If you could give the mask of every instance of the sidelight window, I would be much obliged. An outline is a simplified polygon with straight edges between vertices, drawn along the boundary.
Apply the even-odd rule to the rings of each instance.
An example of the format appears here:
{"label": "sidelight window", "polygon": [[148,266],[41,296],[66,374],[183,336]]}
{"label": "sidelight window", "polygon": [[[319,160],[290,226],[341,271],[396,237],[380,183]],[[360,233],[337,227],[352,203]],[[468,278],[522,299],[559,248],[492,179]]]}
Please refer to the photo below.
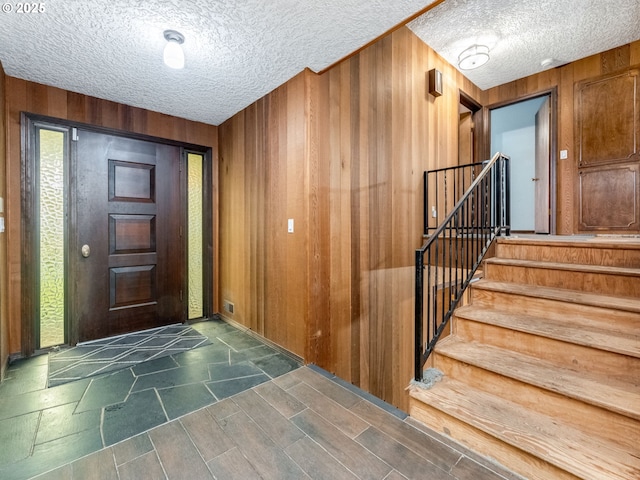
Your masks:
{"label": "sidelight window", "polygon": [[204,258],[203,215],[203,200],[204,196],[203,179],[204,155],[197,153],[188,153],[187,160],[187,170],[188,174],[187,187],[187,207],[188,211],[187,220],[188,226],[187,231],[188,245],[187,243],[188,266],[188,319],[196,319],[204,316],[204,267],[203,262]]}
{"label": "sidelight window", "polygon": [[65,207],[65,179],[66,131],[51,130],[38,127],[36,139],[36,162],[38,189],[37,211],[39,231],[38,253],[39,287],[39,334],[36,339],[36,348],[45,348],[65,343]]}

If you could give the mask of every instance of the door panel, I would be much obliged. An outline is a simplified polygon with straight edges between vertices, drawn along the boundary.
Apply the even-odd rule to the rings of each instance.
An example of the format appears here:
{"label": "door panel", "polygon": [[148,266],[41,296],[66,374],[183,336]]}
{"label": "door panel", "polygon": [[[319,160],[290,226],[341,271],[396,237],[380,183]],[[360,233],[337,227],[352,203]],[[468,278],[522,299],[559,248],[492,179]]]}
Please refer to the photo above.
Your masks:
{"label": "door panel", "polygon": [[638,77],[640,72],[636,70],[631,70],[621,74],[582,82],[576,86],[577,131],[579,167],[596,166],[617,161],[639,160],[638,133],[640,129],[640,109]]}
{"label": "door panel", "polygon": [[614,165],[595,168],[583,169],[579,170],[579,225],[581,230],[639,231],[640,225],[640,194],[639,189],[640,165],[635,164],[627,165]]}
{"label": "door panel", "polygon": [[[180,148],[176,147],[87,131],[79,131],[75,169],[76,181],[75,244],[71,253],[75,260],[73,285],[74,293],[74,321],[78,342],[184,321],[181,289],[184,276],[184,258],[181,234]],[[88,245],[90,252],[86,258],[80,254],[84,245]]]}
{"label": "door panel", "polygon": [[546,234],[550,233],[550,140],[550,98],[547,96],[535,115],[535,212],[535,233]]}

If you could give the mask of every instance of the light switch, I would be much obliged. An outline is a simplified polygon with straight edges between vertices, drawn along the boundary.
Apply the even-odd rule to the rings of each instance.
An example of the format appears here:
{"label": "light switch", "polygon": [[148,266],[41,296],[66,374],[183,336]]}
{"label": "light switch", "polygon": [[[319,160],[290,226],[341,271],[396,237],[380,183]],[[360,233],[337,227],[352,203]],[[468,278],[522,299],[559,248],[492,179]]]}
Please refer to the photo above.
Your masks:
{"label": "light switch", "polygon": [[4,198],[2,197],[0,197],[0,214],[4,213]]}
{"label": "light switch", "polygon": [[568,157],[568,151],[566,150],[560,150],[560,159],[567,159]]}
{"label": "light switch", "polygon": [[288,219],[288,233],[294,233],[294,219]]}
{"label": "light switch", "polygon": [[4,233],[5,231],[5,221],[4,217],[0,217],[0,233]]}

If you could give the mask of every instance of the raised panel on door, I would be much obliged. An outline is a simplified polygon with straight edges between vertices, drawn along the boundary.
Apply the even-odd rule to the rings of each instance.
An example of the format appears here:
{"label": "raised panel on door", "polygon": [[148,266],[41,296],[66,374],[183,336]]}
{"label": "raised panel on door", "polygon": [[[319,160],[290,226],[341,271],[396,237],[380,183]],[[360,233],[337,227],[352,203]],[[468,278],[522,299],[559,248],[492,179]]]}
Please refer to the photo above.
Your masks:
{"label": "raised panel on door", "polygon": [[640,117],[640,89],[638,85],[638,70],[631,70],[621,74],[603,77],[578,84],[576,90],[577,147],[579,167],[595,166],[607,163],[639,159],[638,144]]}
{"label": "raised panel on door", "polygon": [[[179,147],[80,130],[77,148],[76,175],[76,207],[75,248],[74,297],[75,319],[79,342],[184,321],[182,294],[184,275],[184,259],[181,232],[181,204],[180,168],[181,156]],[[81,255],[82,245],[88,245],[90,253],[86,258]]]}
{"label": "raised panel on door", "polygon": [[603,167],[584,169],[579,172],[579,225],[581,230],[607,230],[638,231],[640,227],[640,193],[638,189],[640,165],[636,164],[607,166]]}

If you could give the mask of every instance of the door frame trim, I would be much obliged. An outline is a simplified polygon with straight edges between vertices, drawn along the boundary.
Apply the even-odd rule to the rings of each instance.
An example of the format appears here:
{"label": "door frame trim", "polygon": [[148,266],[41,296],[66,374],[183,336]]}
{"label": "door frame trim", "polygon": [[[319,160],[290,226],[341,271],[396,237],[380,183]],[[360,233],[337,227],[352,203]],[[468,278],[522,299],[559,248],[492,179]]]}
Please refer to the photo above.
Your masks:
{"label": "door frame trim", "polygon": [[[474,138],[472,147],[473,149],[473,155],[476,162],[482,161],[490,158],[491,154],[489,150],[490,146],[486,134],[486,114],[485,116],[486,107],[483,107],[481,103],[476,100],[470,95],[463,90],[459,88],[459,104],[464,106],[472,111],[472,118],[474,122]],[[458,138],[458,149],[459,151],[460,140]]]}
{"label": "door frame trim", "polygon": [[[182,142],[159,137],[26,112],[20,112],[21,134],[21,289],[21,354],[26,357],[48,350],[35,350],[36,319],[39,318],[37,295],[37,278],[38,266],[34,264],[36,240],[39,236],[35,212],[37,193],[35,160],[36,148],[35,129],[39,126],[50,127],[54,130],[66,130],[68,134],[66,147],[68,163],[65,167],[69,185],[73,185],[72,175],[75,161],[71,137],[72,128],[81,129],[103,134],[179,147],[181,151],[180,162],[180,200],[186,210],[186,152],[201,153],[204,157],[204,200],[205,210],[203,217],[205,223],[204,236],[206,263],[204,307],[205,319],[213,314],[213,295],[215,263],[213,225],[213,188],[214,172],[212,148],[186,142]],[[72,243],[69,233],[75,221],[74,192],[69,189],[68,197],[65,201],[66,214],[65,241],[65,303],[66,341],[71,344],[77,342],[77,331],[68,317],[71,304],[68,297],[68,283],[69,271],[73,266],[68,253]],[[181,223],[183,232],[187,228],[184,214]],[[185,275],[183,290],[187,289],[188,276]],[[181,240],[185,242],[186,235]]]}
{"label": "door frame trim", "polygon": [[487,145],[490,145],[491,133],[491,110],[516,104],[525,101],[546,96],[549,96],[551,117],[550,120],[550,135],[549,178],[549,201],[550,209],[549,222],[550,224],[549,235],[555,235],[557,230],[557,177],[558,113],[558,86],[554,87],[518,97],[488,105],[485,111],[486,115],[485,120],[486,129],[485,132]]}

